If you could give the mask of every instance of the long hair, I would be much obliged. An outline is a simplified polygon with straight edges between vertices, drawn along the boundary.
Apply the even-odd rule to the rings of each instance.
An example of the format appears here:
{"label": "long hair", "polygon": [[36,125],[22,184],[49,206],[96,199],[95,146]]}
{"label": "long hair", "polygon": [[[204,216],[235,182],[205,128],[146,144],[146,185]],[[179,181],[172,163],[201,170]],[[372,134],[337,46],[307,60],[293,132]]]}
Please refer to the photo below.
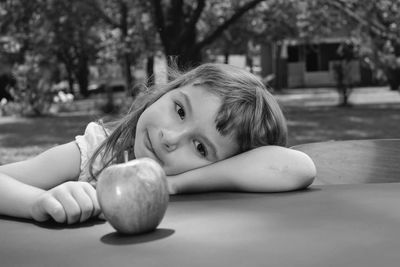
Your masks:
{"label": "long hair", "polygon": [[[190,84],[197,85],[222,98],[222,104],[217,114],[215,122],[217,130],[223,135],[232,135],[240,146],[239,153],[261,146],[271,145],[286,146],[287,140],[287,128],[284,116],[277,102],[261,81],[254,75],[240,68],[225,64],[207,63],[183,74],[173,69],[169,70],[169,77],[172,77],[171,81],[162,85],[154,85],[143,92],[133,103],[127,114],[119,120],[108,122],[103,126],[112,132],[96,150],[89,162],[89,172],[93,179],[106,167],[112,163],[122,161],[123,152],[128,150],[131,158],[134,154],[133,147],[137,123],[144,110],[155,102],[166,93],[177,88]],[[93,173],[93,163],[100,154],[104,162],[104,167],[96,173]]]}

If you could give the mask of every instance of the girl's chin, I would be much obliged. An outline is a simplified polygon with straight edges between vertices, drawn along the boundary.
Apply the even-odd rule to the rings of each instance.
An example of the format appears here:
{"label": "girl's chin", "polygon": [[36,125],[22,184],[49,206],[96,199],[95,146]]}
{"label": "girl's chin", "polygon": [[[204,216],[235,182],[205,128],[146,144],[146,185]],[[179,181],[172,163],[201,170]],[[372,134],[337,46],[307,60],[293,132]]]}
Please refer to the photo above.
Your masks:
{"label": "girl's chin", "polygon": [[141,158],[146,157],[146,156],[143,151],[143,148],[138,148],[136,145],[134,148],[134,154],[136,159],[137,159]]}
{"label": "girl's chin", "polygon": [[160,161],[147,149],[144,147],[140,147],[142,148],[138,148],[136,153],[136,149],[135,151],[135,157],[136,159],[143,158],[150,158],[152,159],[161,165],[162,165]]}

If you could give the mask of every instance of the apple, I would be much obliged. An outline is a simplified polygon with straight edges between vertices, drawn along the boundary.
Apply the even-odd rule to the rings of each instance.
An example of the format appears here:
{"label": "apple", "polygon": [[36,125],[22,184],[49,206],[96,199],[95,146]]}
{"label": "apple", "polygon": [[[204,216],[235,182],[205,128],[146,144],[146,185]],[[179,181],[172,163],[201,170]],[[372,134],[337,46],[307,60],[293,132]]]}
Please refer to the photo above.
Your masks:
{"label": "apple", "polygon": [[141,158],[122,163],[109,166],[99,175],[96,190],[99,203],[105,218],[118,232],[126,234],[138,234],[148,232],[154,230],[160,223],[166,211],[168,205],[169,197],[167,182],[165,172],[157,162],[149,158]]}

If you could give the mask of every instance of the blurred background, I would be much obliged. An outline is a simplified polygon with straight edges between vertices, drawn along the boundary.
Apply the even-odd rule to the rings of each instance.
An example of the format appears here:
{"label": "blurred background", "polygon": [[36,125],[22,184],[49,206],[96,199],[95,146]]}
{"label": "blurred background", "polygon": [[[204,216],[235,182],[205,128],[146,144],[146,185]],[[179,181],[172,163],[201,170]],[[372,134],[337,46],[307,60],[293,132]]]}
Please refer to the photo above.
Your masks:
{"label": "blurred background", "polygon": [[0,0],[0,164],[21,160],[34,155],[52,146],[73,140],[75,135],[82,134],[87,123],[102,117],[114,117],[124,112],[143,88],[168,80],[167,65],[184,70],[205,62],[221,62],[245,68],[256,75],[265,83],[281,104],[288,121],[289,131],[289,145],[330,140],[389,138],[399,138],[400,122],[400,1],[395,0],[166,0],[68,0]]}

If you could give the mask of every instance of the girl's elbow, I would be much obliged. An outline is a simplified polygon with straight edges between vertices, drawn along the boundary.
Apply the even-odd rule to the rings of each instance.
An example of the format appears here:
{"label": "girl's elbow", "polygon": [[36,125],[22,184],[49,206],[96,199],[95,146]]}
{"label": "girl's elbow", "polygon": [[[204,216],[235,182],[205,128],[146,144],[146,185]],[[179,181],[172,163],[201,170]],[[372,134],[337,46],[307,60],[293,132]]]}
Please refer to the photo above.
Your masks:
{"label": "girl's elbow", "polygon": [[314,163],[310,157],[306,154],[302,152],[300,152],[299,169],[297,173],[294,185],[294,190],[304,189],[310,186],[313,182],[317,174],[316,168]]}

